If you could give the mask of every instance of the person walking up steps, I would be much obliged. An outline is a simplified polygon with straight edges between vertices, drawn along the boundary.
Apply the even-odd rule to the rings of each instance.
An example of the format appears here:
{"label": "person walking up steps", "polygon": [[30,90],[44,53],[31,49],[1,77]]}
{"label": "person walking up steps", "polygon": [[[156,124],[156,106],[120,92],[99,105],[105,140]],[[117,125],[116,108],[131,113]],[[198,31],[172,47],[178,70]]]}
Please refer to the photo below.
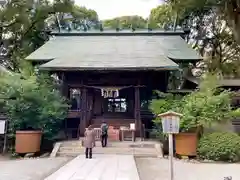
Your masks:
{"label": "person walking up steps", "polygon": [[107,146],[108,132],[108,126],[106,122],[104,120],[101,125],[101,130],[102,134],[101,135],[101,139],[102,147],[106,147]]}
{"label": "person walking up steps", "polygon": [[86,158],[87,158],[91,159],[92,157],[92,149],[96,146],[95,137],[95,133],[93,129],[89,126],[85,132],[84,134],[85,138],[84,136],[83,146],[85,147],[85,152]]}

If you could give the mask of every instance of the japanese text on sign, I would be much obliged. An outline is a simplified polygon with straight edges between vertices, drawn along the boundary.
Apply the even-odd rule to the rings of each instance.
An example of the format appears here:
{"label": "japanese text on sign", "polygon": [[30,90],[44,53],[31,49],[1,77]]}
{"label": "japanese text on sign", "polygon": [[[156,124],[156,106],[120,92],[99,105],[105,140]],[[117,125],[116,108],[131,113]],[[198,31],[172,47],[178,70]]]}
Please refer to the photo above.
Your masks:
{"label": "japanese text on sign", "polygon": [[1,120],[0,121],[0,134],[5,134],[5,121]]}
{"label": "japanese text on sign", "polygon": [[180,133],[179,132],[179,120],[178,118],[174,118],[166,117],[167,118],[163,118],[162,121],[163,133],[174,134]]}

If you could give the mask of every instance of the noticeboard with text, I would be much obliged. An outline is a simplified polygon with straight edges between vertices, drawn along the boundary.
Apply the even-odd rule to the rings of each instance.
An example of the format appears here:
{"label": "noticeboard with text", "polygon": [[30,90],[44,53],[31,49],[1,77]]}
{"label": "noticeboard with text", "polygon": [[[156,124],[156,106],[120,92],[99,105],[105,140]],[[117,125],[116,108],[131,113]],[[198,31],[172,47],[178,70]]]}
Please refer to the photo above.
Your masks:
{"label": "noticeboard with text", "polygon": [[6,134],[5,133],[5,125],[6,121],[0,120],[0,135]]}
{"label": "noticeboard with text", "polygon": [[180,119],[176,117],[177,118],[169,117],[164,117],[162,120],[163,133],[172,134],[178,134],[179,132],[179,127]]}

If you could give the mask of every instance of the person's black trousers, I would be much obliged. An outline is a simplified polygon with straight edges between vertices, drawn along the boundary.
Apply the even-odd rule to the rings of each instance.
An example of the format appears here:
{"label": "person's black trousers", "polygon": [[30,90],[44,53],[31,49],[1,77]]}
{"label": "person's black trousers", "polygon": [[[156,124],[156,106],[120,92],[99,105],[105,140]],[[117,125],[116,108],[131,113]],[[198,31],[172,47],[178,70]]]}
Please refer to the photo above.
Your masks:
{"label": "person's black trousers", "polygon": [[103,134],[101,137],[101,139],[102,147],[106,147],[107,146],[107,142],[108,136],[107,134]]}
{"label": "person's black trousers", "polygon": [[85,151],[86,158],[90,158],[91,160],[92,156],[92,148],[86,148]]}

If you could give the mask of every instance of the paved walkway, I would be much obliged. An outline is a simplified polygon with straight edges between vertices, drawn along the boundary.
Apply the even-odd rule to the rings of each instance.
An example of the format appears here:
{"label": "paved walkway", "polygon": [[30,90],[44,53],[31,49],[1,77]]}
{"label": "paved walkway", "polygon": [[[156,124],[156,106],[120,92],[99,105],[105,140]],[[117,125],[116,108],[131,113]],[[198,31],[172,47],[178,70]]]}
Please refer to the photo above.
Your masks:
{"label": "paved walkway", "polygon": [[69,158],[59,157],[61,158],[45,158],[35,159],[37,158],[32,159],[28,159],[10,160],[4,159],[0,160],[0,180],[41,180],[54,172],[65,164],[69,161]]}
{"label": "paved walkway", "polygon": [[[237,164],[219,163],[205,163],[195,162],[197,163],[190,162],[186,162],[182,160],[174,160],[174,170],[175,168],[174,175],[175,175],[174,180],[224,180],[224,177],[232,177],[232,180],[239,180],[240,178],[240,164],[236,163]],[[141,180],[168,180],[170,179],[169,172],[169,163],[168,159],[150,158],[137,158],[136,160],[139,173],[140,177]]]}
{"label": "paved walkway", "polygon": [[132,155],[96,155],[91,159],[85,159],[84,155],[80,155],[68,163],[50,176],[45,179],[46,180],[139,180],[139,178],[134,158]]}

